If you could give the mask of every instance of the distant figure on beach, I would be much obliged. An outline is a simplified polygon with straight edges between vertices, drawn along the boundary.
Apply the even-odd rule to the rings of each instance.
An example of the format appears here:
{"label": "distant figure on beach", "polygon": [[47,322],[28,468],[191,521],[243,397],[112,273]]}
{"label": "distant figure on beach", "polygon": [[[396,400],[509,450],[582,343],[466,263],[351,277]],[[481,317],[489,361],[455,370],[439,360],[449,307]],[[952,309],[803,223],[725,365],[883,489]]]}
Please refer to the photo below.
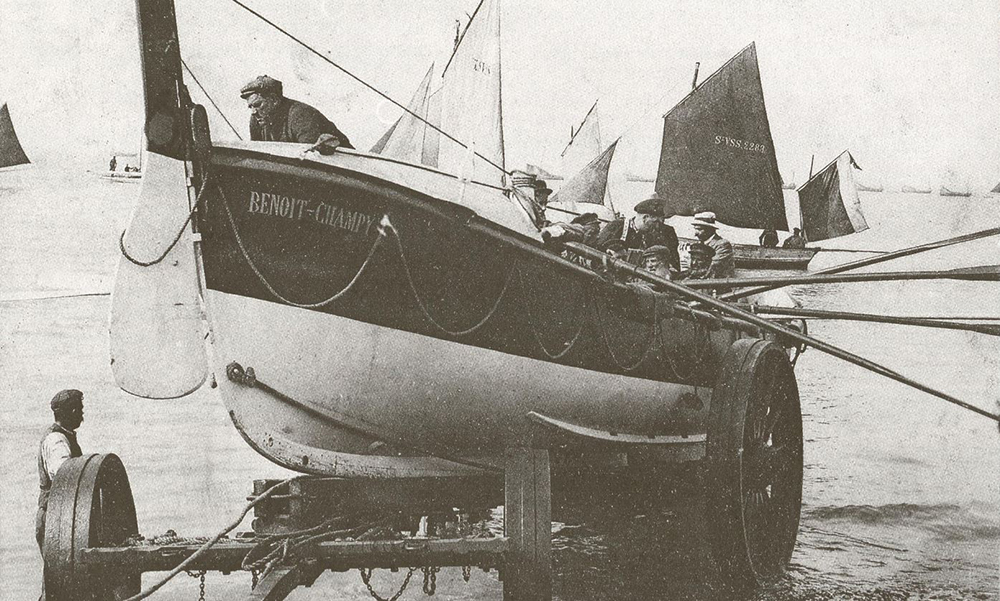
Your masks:
{"label": "distant figure on beach", "polygon": [[759,238],[760,244],[762,247],[769,248],[777,248],[779,240],[777,232],[773,229],[769,229],[763,231]]}
{"label": "distant figure on beach", "polygon": [[251,140],[315,144],[321,154],[331,154],[336,147],[354,148],[347,137],[318,110],[309,105],[283,96],[282,82],[263,74],[255,78],[241,88],[240,95],[246,101],[251,113],[249,128]]}
{"label": "distant figure on beach", "polygon": [[112,157],[109,164],[109,171],[115,172],[117,165],[117,161],[115,156],[112,156]]}
{"label": "distant figure on beach", "polygon": [[803,236],[800,228],[794,228],[792,235],[787,238],[782,245],[783,248],[794,249],[804,249],[806,241]]}
{"label": "distant figure on beach", "polygon": [[[35,526],[36,540],[44,559],[44,542],[46,517],[50,489],[59,469],[67,459],[81,456],[82,452],[76,438],[76,429],[83,423],[83,392],[73,389],[59,391],[49,402],[54,418],[54,423],[47,428],[39,446],[37,461],[40,489]],[[41,599],[45,598],[44,581]]]}

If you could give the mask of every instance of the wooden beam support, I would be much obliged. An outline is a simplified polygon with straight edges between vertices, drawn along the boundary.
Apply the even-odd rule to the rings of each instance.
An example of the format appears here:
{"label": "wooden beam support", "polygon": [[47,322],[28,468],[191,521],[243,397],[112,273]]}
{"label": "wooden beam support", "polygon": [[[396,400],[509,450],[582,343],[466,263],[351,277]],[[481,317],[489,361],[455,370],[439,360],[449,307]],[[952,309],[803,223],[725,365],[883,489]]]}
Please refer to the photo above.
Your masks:
{"label": "wooden beam support", "polygon": [[503,601],[551,601],[551,500],[549,451],[515,447],[507,451],[505,459],[505,492],[504,523],[505,535],[510,543],[503,574]]}

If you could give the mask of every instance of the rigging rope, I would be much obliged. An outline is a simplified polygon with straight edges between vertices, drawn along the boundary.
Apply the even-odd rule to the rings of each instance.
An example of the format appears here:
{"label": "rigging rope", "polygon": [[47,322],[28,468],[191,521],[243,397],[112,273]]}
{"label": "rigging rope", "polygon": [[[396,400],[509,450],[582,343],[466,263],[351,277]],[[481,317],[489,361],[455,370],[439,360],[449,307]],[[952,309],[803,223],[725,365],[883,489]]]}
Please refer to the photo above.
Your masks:
{"label": "rigging rope", "polygon": [[243,139],[215,101],[200,82],[193,72],[183,59],[182,57],[180,61],[185,70],[189,73],[196,84],[209,101],[236,136],[241,142]]}
{"label": "rigging rope", "polygon": [[179,242],[199,205],[203,197],[209,178],[208,176],[203,178],[201,186],[196,195],[196,200],[179,230],[173,240],[162,254],[157,258],[150,261],[141,261],[133,257],[127,252],[124,242],[124,237],[127,230],[123,230],[120,236],[119,243],[120,252],[127,260],[136,265],[142,267],[147,267],[155,265],[163,261],[175,246]]}
{"label": "rigging rope", "polygon": [[[323,307],[341,298],[351,290],[366,270],[385,236],[385,230],[380,226],[379,234],[372,246],[365,260],[358,271],[346,286],[336,293],[322,301],[314,303],[299,303],[291,300],[280,294],[261,272],[249,254],[240,235],[227,200],[221,187],[217,185],[217,189],[222,199],[229,223],[238,246],[247,264],[269,292],[284,303],[295,307],[312,309]],[[388,220],[384,216],[383,221]]]}
{"label": "rigging rope", "polygon": [[[249,7],[239,0],[229,0],[234,3],[318,57],[329,64],[402,110],[468,151],[471,147],[464,143],[383,92],[313,48],[260,13]],[[505,175],[511,175],[506,169],[474,150],[472,152]]]}

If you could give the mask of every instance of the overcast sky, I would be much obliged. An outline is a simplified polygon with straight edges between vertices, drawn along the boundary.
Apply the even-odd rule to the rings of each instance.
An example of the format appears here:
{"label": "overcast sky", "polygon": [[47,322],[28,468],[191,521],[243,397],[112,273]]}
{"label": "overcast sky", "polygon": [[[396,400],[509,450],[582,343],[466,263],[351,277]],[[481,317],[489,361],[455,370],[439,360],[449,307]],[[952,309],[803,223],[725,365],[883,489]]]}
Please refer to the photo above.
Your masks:
{"label": "overcast sky", "polygon": [[[989,0],[944,2],[928,0],[754,1],[501,0],[504,122],[509,169],[530,162],[555,167],[570,130],[598,98],[602,130],[609,141],[624,133],[618,156],[621,168],[652,173],[660,146],[661,116],[688,91],[696,60],[704,78],[751,41],[756,41],[766,102],[780,169],[786,179],[805,180],[813,153],[819,168],[847,147],[865,170],[861,178],[896,186],[904,181],[937,186],[950,170],[979,190],[1000,182],[1000,2]],[[141,119],[141,93],[134,5],[126,0],[3,0],[0,22],[0,101],[7,101],[28,154],[40,160],[106,161],[111,152],[137,146]],[[246,135],[247,113],[237,93],[241,84],[263,72],[285,81],[287,95],[316,104],[362,148],[368,148],[399,114],[391,106],[226,0],[177,0],[182,55],[240,132]],[[250,4],[339,63],[405,104],[432,61],[445,61],[453,40],[455,20],[473,12],[479,0],[246,0]],[[215,138],[234,137],[210,107]],[[188,83],[197,100],[204,101],[192,82]]]}

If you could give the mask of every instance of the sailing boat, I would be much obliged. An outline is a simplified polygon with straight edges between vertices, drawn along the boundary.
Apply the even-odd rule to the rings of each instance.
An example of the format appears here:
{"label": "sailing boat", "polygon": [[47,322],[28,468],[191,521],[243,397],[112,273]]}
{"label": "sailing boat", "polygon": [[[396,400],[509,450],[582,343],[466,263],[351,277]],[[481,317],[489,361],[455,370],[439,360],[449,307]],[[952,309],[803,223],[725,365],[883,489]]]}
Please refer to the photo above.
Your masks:
{"label": "sailing boat", "polygon": [[[723,237],[730,227],[763,229],[788,230],[781,179],[778,169],[761,86],[755,44],[751,43],[696,87],[664,116],[663,139],[655,188],[669,213],[686,217],[702,211],[715,211]],[[768,248],[747,244],[735,244],[736,266],[744,268],[805,268],[817,251],[813,249]],[[682,248],[693,241],[689,221],[674,216],[669,222],[679,231]]]}
{"label": "sailing boat", "polygon": [[833,161],[810,178],[798,191],[800,207],[801,226],[807,240],[814,242],[868,230],[868,226],[860,208],[858,192],[853,176],[853,170],[860,169],[851,153],[845,150]]}
{"label": "sailing boat", "polygon": [[[113,154],[107,171],[101,174],[101,178],[111,181],[123,183],[134,183],[140,181],[142,175],[143,135],[140,134],[139,150],[136,154],[128,153],[117,153]],[[129,160],[135,160],[135,165],[131,164]]]}
{"label": "sailing boat", "polygon": [[21,145],[14,129],[8,106],[5,102],[0,108],[0,169],[20,165],[31,164]]}
{"label": "sailing boat", "polygon": [[602,221],[613,221],[617,216],[608,188],[608,175],[613,157],[618,144],[617,140],[606,148],[602,147],[596,100],[577,128],[571,128],[570,139],[560,156],[562,165],[561,172],[570,177],[550,199],[548,205],[547,218],[551,221],[565,221],[568,214],[595,213]]}
{"label": "sailing boat", "polygon": [[788,182],[783,182],[781,186],[783,190],[793,190],[797,188],[797,185],[794,180],[795,180],[794,175],[794,171],[793,171],[791,180]]}
{"label": "sailing boat", "polygon": [[930,187],[924,186],[915,186],[906,184],[901,187],[901,192],[905,193],[926,194],[930,194],[932,191]]}
{"label": "sailing boat", "polygon": [[994,193],[1000,193],[1000,183],[999,183],[989,192]]}

